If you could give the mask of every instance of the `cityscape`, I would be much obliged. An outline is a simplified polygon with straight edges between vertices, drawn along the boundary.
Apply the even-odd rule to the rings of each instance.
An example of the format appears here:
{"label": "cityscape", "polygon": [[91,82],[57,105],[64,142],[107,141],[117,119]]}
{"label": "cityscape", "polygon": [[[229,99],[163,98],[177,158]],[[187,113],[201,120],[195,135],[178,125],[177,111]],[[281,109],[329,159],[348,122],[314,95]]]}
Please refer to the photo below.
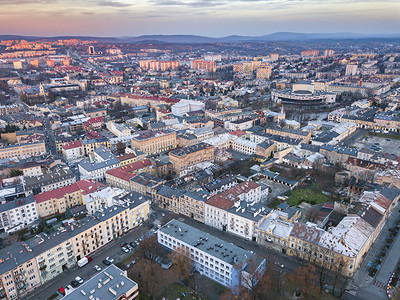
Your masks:
{"label": "cityscape", "polygon": [[0,29],[0,299],[69,299],[207,300],[322,299],[370,300],[400,298],[400,41],[399,2],[360,1],[358,13],[352,1],[208,1],[204,0],[182,1],[100,1],[85,5],[79,1],[7,1],[1,1]]}

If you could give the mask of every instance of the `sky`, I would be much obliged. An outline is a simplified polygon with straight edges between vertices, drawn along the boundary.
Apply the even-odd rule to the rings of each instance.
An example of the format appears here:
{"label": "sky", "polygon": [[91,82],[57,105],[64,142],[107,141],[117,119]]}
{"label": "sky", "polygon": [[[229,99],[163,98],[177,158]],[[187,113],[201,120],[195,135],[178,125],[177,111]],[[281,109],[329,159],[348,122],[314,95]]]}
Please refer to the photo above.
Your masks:
{"label": "sky", "polygon": [[285,31],[293,32],[322,33],[348,32],[359,33],[400,33],[400,0],[373,1],[363,0],[210,0],[20,0],[0,0],[0,34],[36,35],[41,36],[76,35],[105,36],[135,36],[147,34],[190,34],[217,37],[232,35],[243,35],[254,36]]}

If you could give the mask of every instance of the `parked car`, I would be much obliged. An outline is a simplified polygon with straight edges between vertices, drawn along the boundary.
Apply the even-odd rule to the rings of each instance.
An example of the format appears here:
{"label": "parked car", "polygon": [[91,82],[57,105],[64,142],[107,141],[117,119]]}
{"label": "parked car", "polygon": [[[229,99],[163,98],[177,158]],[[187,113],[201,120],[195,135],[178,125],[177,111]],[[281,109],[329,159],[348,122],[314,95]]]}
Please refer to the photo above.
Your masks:
{"label": "parked car", "polygon": [[101,261],[107,266],[111,265],[111,261],[110,263],[109,261],[105,259],[106,260]]}
{"label": "parked car", "polygon": [[275,261],[275,265],[279,266],[281,268],[285,268],[283,267],[285,266],[277,261]]}
{"label": "parked car", "polygon": [[151,223],[149,224],[148,224],[147,228],[150,229],[154,227],[155,226]]}
{"label": "parked car", "polygon": [[76,280],[72,280],[74,281],[71,281],[71,286],[75,288],[79,286],[79,284]]}
{"label": "parked car", "polygon": [[80,284],[82,284],[84,282],[82,278],[78,276],[75,278],[75,282],[76,281]]}
{"label": "parked car", "polygon": [[122,250],[126,253],[130,252],[129,251],[126,247],[122,247]]}
{"label": "parked car", "polygon": [[111,263],[115,262],[114,261],[114,259],[110,257],[108,257],[105,259]]}
{"label": "parked car", "polygon": [[120,244],[121,247],[125,247],[128,243],[126,242],[124,242]]}
{"label": "parked car", "polygon": [[124,247],[127,248],[129,251],[133,249],[133,247],[128,244]]}
{"label": "parked car", "polygon": [[137,245],[135,241],[131,242],[130,241],[130,246],[134,248],[138,246]]}
{"label": "parked car", "polygon": [[97,265],[95,265],[94,268],[97,272],[99,272],[103,269]]}

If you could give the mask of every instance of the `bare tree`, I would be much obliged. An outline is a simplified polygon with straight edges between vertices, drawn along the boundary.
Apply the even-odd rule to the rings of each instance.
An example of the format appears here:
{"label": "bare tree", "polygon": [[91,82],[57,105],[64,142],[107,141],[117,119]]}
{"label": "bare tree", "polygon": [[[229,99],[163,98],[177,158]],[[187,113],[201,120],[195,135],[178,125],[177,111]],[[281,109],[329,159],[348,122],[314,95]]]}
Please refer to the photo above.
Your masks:
{"label": "bare tree", "polygon": [[162,250],[157,240],[157,236],[156,235],[152,235],[144,238],[140,243],[138,247],[137,253],[139,257],[146,259],[152,264],[153,264],[160,255]]}
{"label": "bare tree", "polygon": [[193,261],[190,257],[190,251],[187,249],[183,247],[178,247],[172,251],[169,255],[169,257],[172,262],[172,267],[179,277],[179,282],[181,282],[184,278],[188,277],[193,266]]}
{"label": "bare tree", "polygon": [[316,268],[313,264],[309,263],[308,265],[304,266],[300,266],[296,269],[290,274],[286,276],[287,281],[298,288],[302,289],[302,294],[304,299],[312,299],[319,295],[319,287],[317,286],[318,280],[316,273]]}

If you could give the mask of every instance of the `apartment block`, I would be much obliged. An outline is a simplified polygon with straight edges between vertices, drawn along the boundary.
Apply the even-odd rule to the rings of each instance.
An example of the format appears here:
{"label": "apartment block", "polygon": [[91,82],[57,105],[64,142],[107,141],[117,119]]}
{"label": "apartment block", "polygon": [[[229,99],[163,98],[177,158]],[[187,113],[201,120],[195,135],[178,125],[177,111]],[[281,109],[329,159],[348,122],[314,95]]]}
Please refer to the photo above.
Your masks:
{"label": "apartment block", "polygon": [[162,152],[168,151],[176,148],[177,145],[176,132],[168,129],[167,130],[151,131],[147,131],[143,132],[133,135],[132,140],[132,147],[146,154],[146,155],[151,154],[156,154]]}
{"label": "apartment block", "polygon": [[130,179],[134,177],[136,173],[137,174],[142,172],[151,173],[153,166],[150,160],[144,159],[143,161],[139,161],[113,169],[109,170],[105,172],[105,176],[107,185],[114,187],[116,187],[127,190],[130,190]]}
{"label": "apartment block", "polygon": [[68,208],[74,207],[83,204],[83,195],[89,193],[96,191],[105,187],[105,185],[96,181],[92,180],[81,180],[77,182],[64,187],[50,191],[38,194],[33,196],[36,203],[38,213],[40,217],[44,217],[65,212],[67,207]]}
{"label": "apartment block", "polygon": [[0,229],[2,229],[6,232],[13,232],[19,230],[32,223],[39,219],[39,217],[36,206],[36,202],[31,194],[27,197],[22,199],[18,199],[11,201],[5,203],[0,205]]}
{"label": "apartment block", "polygon": [[[137,299],[139,293],[138,284],[132,280],[127,275],[127,271],[123,271],[113,264],[104,269],[82,284],[80,287],[64,297],[65,300],[86,300],[89,293],[93,299],[105,299],[116,300],[123,299],[130,300]],[[108,283],[106,284],[99,284],[99,282]]]}
{"label": "apartment block", "polygon": [[26,195],[34,194],[35,195],[44,192],[49,191],[60,188],[75,183],[76,181],[75,175],[67,168],[63,168],[59,166],[55,166],[57,167],[52,168],[49,172],[42,175],[36,176],[30,176],[24,177],[24,181],[25,191]]}
{"label": "apartment block", "polygon": [[[176,220],[172,220],[158,230],[158,242],[162,245],[172,250],[178,249],[191,258],[194,262],[194,266],[199,273],[231,289],[236,292],[243,286],[247,288],[245,279],[257,272],[261,276],[265,269],[265,259],[259,257],[252,252],[248,251],[230,243],[228,243],[216,237]],[[247,266],[253,265],[254,269]]]}
{"label": "apartment block", "polygon": [[133,177],[130,180],[130,190],[133,191],[137,192],[148,197],[152,200],[156,199],[155,198],[156,192],[158,187],[163,185],[163,184],[167,181],[151,174],[146,173],[142,172],[142,173],[137,174]]}
{"label": "apartment block", "polygon": [[202,142],[201,143],[179,149],[174,150],[169,152],[169,159],[172,164],[175,173],[181,177],[195,170],[195,165],[202,162],[214,162],[214,148],[212,145]]}
{"label": "apartment block", "polygon": [[209,193],[205,191],[200,188],[195,190],[189,191],[180,196],[179,210],[180,214],[182,214],[188,217],[204,223],[204,212],[205,202],[209,199],[210,195]]}
{"label": "apartment block", "polygon": [[12,158],[15,157],[19,158],[23,158],[42,155],[42,154],[46,153],[46,149],[44,141],[43,142],[25,143],[13,145],[5,146],[7,147],[0,148],[0,159]]}

